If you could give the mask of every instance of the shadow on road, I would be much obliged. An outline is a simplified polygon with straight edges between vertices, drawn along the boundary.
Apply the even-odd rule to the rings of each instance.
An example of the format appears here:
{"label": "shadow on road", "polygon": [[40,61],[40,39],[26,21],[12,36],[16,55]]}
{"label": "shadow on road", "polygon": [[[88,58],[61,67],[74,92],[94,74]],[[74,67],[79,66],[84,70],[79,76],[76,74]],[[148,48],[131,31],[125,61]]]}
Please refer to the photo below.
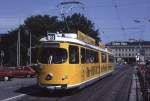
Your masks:
{"label": "shadow on road", "polygon": [[22,87],[15,91],[15,92],[25,94],[30,96],[41,97],[59,97],[70,96],[74,94],[80,90],[75,89],[65,90],[49,90],[43,89],[39,87],[36,85],[29,85],[31,86],[23,87]]}

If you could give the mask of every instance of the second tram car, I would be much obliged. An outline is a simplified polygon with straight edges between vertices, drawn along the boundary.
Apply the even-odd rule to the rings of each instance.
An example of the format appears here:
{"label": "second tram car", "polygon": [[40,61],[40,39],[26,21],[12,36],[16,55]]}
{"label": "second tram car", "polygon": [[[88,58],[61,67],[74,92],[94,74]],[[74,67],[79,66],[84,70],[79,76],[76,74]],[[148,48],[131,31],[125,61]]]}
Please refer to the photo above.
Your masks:
{"label": "second tram car", "polygon": [[43,87],[49,89],[68,89],[77,87],[81,88],[92,83],[97,80],[104,76],[111,73],[113,70],[113,54],[107,49],[103,47],[97,46],[95,45],[95,41],[91,38],[78,31],[78,33],[68,33],[64,34],[56,33],[49,33],[48,36],[41,39],[41,44],[37,47],[39,51],[38,56],[38,61],[40,65],[39,67],[40,69],[38,75],[37,81],[40,87]]}

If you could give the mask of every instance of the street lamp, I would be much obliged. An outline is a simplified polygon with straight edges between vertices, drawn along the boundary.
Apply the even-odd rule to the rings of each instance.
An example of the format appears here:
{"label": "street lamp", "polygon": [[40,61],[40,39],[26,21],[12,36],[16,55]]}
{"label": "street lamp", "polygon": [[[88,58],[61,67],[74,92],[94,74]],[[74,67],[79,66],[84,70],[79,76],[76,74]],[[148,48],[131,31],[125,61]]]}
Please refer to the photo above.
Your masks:
{"label": "street lamp", "polygon": [[18,29],[18,33],[17,46],[17,67],[20,66],[20,35],[21,29]]}
{"label": "street lamp", "polygon": [[32,43],[30,42],[32,41],[31,38],[31,32],[29,32],[30,40],[29,50],[30,52],[30,63],[29,61],[31,67],[31,57],[32,59],[31,54],[32,56],[31,47]]}
{"label": "street lamp", "polygon": [[[20,37],[21,29],[19,29],[18,32],[17,46],[17,67],[20,66],[20,45],[21,41],[20,43]],[[29,44],[30,42],[29,51],[29,56],[30,58],[29,63],[31,66],[31,44],[32,46],[31,39],[31,31],[30,33],[28,29],[25,29],[25,31],[28,35],[29,34],[30,39]]]}
{"label": "street lamp", "polygon": [[29,47],[28,51],[29,61],[30,66],[31,65],[31,61],[32,55],[31,57],[32,53],[31,50],[32,44],[32,40],[31,36],[32,38],[31,33],[27,28],[25,31],[28,35],[29,33]]}

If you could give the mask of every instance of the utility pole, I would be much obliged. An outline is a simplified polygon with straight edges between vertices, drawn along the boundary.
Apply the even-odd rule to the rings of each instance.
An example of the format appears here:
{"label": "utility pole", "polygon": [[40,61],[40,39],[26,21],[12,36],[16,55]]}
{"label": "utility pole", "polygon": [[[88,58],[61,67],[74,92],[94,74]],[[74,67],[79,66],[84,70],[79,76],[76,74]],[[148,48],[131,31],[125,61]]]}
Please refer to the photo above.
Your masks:
{"label": "utility pole", "polygon": [[17,67],[19,63],[18,60],[18,38],[17,40]]}
{"label": "utility pole", "polygon": [[29,49],[30,53],[30,67],[31,65],[31,57],[32,59],[31,55],[32,55],[31,51],[32,41],[31,43],[32,39],[31,41],[32,37],[31,39],[32,35],[31,37],[31,32],[29,32],[30,40],[30,46],[29,47],[30,51]]}
{"label": "utility pole", "polygon": [[21,30],[19,28],[18,33],[17,46],[17,67],[20,66],[20,32]]}
{"label": "utility pole", "polygon": [[1,56],[1,66],[2,68],[3,64],[4,52],[2,49],[0,54]]}

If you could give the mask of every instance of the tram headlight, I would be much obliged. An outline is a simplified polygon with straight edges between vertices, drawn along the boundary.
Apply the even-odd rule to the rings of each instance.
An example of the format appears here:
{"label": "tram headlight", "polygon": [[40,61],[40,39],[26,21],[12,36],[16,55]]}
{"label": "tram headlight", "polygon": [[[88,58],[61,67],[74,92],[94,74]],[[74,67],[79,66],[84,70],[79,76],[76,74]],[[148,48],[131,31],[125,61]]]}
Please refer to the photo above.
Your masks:
{"label": "tram headlight", "polygon": [[45,80],[52,80],[53,76],[53,75],[54,74],[50,73],[46,76]]}
{"label": "tram headlight", "polygon": [[64,80],[68,78],[68,76],[66,75],[62,77],[62,80]]}

